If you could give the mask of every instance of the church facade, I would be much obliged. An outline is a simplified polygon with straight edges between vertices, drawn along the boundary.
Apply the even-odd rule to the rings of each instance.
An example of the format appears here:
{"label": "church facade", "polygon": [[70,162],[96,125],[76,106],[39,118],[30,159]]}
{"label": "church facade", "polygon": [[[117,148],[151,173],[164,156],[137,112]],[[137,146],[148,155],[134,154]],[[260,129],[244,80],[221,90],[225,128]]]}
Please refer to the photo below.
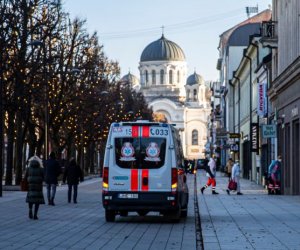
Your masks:
{"label": "church facade", "polygon": [[162,117],[169,123],[175,124],[175,127],[179,130],[182,141],[182,144],[185,157],[189,159],[195,159],[204,158],[205,145],[207,141],[207,122],[209,118],[210,111],[210,88],[206,85],[204,80],[200,75],[195,72],[191,75],[187,77],[187,65],[185,55],[182,49],[175,43],[167,39],[162,34],[162,37],[146,46],[141,55],[139,65],[140,79],[134,76],[130,73],[124,76],[122,79],[132,81],[132,85],[136,88],[138,82],[138,91],[142,92],[148,104],[152,109],[156,117]]}

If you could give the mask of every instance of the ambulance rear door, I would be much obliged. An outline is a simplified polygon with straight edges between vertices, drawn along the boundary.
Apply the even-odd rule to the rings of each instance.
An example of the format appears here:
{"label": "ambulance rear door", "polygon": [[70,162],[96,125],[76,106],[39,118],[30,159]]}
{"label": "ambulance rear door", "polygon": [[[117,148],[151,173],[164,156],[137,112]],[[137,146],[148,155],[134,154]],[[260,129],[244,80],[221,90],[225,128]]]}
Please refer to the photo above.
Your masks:
{"label": "ambulance rear door", "polygon": [[144,125],[120,126],[117,124],[111,129],[111,143],[114,150],[110,150],[109,182],[109,191],[117,191],[148,192],[169,192],[171,189],[171,156],[169,148],[171,135],[169,126],[167,124],[161,125],[148,123]]}

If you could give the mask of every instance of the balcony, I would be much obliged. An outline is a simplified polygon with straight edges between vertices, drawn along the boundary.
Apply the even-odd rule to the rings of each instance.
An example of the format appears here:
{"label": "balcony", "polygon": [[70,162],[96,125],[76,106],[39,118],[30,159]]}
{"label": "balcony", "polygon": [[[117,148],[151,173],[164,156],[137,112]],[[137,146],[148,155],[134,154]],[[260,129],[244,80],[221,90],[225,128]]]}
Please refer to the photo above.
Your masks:
{"label": "balcony", "polygon": [[277,48],[278,46],[278,26],[276,21],[269,21],[265,22],[262,22],[262,28],[261,33],[262,36],[261,40],[260,40],[264,47]]}

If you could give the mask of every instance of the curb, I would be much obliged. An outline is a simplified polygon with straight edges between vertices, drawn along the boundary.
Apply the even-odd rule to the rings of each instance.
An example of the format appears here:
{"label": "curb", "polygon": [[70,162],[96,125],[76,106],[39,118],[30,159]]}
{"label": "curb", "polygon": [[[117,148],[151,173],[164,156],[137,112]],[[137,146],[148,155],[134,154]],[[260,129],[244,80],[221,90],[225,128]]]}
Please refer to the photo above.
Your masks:
{"label": "curb", "polygon": [[194,201],[195,219],[195,223],[196,241],[196,249],[198,250],[202,250],[204,249],[204,245],[202,233],[201,222],[199,209],[197,191],[197,176],[195,173],[194,178]]}

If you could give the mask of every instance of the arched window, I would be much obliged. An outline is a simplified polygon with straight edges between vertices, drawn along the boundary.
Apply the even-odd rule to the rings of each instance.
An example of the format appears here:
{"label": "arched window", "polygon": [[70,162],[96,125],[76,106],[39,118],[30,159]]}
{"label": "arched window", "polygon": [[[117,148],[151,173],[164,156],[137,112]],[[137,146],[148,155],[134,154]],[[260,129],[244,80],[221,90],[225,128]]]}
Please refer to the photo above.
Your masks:
{"label": "arched window", "polygon": [[164,84],[164,70],[160,70],[160,84]]}
{"label": "arched window", "polygon": [[173,84],[173,72],[171,69],[169,72],[169,84]]}
{"label": "arched window", "polygon": [[190,99],[190,90],[187,90],[187,93],[186,98],[188,102]]}
{"label": "arched window", "polygon": [[155,85],[156,83],[156,74],[155,70],[152,70],[152,85]]}
{"label": "arched window", "polygon": [[197,91],[195,88],[193,91],[193,101],[197,101]]}
{"label": "arched window", "polygon": [[148,71],[146,69],[145,74],[145,80],[146,86],[149,80],[148,77]]}
{"label": "arched window", "polygon": [[193,130],[192,133],[192,145],[198,145],[198,131],[197,130]]}
{"label": "arched window", "polygon": [[180,71],[178,69],[177,74],[177,83],[180,83]]}

